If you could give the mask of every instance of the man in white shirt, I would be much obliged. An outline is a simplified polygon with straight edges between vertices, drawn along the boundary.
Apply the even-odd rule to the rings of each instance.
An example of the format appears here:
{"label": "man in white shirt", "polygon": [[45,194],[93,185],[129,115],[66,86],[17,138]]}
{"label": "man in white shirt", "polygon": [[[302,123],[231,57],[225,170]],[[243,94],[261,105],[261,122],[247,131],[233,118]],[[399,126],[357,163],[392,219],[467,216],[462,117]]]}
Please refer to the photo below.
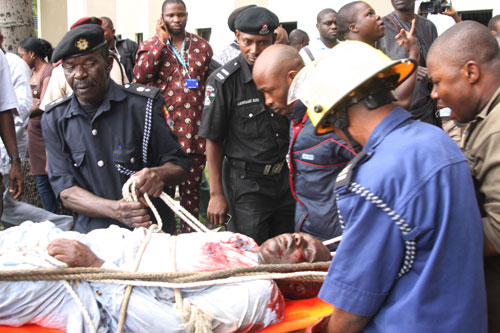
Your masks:
{"label": "man in white shirt", "polygon": [[[9,176],[9,187],[8,191],[13,194],[13,198],[17,199],[22,192],[24,182],[22,174],[20,161],[17,144],[13,114],[17,114],[18,104],[11,80],[11,76],[8,64],[4,54],[0,51],[0,136],[7,150],[12,166],[8,174]],[[0,172],[3,176],[7,171],[3,169],[3,165],[0,165]]]}
{"label": "man in white shirt", "polygon": [[[32,91],[29,82],[31,74],[28,66],[20,57],[12,53],[4,53],[9,66],[13,88],[18,102],[17,113],[13,115],[18,149],[21,160],[26,158],[28,142],[27,126],[33,103],[32,98]],[[13,225],[18,225],[26,220],[37,221],[37,222],[49,220],[53,222],[62,230],[70,230],[73,223],[73,217],[64,215],[57,215],[37,207],[21,201],[14,200],[12,194],[7,190],[3,194],[3,210],[1,214],[1,220],[4,226]],[[9,187],[9,178],[6,174],[10,168],[11,165],[8,153],[2,141],[0,141],[0,149],[1,167],[5,170],[2,181],[6,189]],[[3,36],[0,28],[0,52],[3,51],[2,45],[3,41]]]}
{"label": "man in white shirt", "polygon": [[325,8],[318,13],[316,26],[320,35],[316,40],[312,40],[308,45],[302,48],[299,52],[303,60],[306,65],[311,62],[323,56],[325,52],[334,47],[338,42],[337,38],[336,11],[330,8]]}

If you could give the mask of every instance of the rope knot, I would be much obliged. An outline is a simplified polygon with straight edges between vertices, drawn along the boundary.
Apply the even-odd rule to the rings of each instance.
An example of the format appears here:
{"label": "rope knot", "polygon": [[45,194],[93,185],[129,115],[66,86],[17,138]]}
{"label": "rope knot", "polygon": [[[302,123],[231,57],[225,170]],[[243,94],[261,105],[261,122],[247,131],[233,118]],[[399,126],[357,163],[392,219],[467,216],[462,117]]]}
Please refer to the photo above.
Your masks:
{"label": "rope knot", "polygon": [[175,309],[183,322],[183,327],[186,332],[193,333],[207,333],[212,332],[212,323],[213,315],[200,309],[190,302],[190,298],[185,298],[179,303],[178,301],[175,305]]}

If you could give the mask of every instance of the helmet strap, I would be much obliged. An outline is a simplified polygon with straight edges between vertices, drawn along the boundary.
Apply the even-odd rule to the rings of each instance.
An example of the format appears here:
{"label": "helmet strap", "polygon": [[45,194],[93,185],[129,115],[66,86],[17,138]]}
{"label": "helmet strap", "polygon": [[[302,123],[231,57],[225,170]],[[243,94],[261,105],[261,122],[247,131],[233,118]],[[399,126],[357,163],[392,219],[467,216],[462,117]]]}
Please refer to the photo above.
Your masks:
{"label": "helmet strap", "polygon": [[340,129],[345,134],[351,145],[354,151],[357,153],[361,151],[362,147],[352,136],[348,130],[349,121],[347,115],[347,106],[348,105],[344,104],[339,107],[339,111],[332,115],[331,120],[334,127]]}
{"label": "helmet strap", "polygon": [[352,105],[361,102],[370,110],[376,109],[381,106],[397,100],[397,97],[392,89],[395,85],[399,77],[398,72],[383,79],[374,79],[365,86],[358,88],[353,96],[347,101],[339,105],[335,114],[331,115],[329,120],[335,128],[340,129],[346,136],[355,152],[361,151],[362,147],[352,136],[348,130],[349,122],[347,114],[347,109]]}
{"label": "helmet strap", "polygon": [[380,90],[382,91],[378,91],[368,94],[363,100],[364,105],[370,110],[372,110],[378,107],[389,103],[393,101],[397,101],[398,99],[393,90]]}

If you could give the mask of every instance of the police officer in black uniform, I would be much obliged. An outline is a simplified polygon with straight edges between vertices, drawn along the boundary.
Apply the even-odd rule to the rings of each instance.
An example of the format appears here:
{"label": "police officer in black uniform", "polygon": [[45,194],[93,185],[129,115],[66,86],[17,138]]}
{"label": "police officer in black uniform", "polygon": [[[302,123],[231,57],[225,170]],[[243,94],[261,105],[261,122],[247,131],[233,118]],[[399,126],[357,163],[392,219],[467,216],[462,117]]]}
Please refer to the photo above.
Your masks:
{"label": "police officer in black uniform", "polygon": [[[52,59],[54,63],[61,59],[66,79],[75,93],[49,105],[41,121],[45,145],[48,152],[48,168],[49,178],[54,191],[61,199],[64,205],[76,213],[75,230],[84,233],[97,228],[104,228],[112,224],[130,228],[150,225],[151,216],[142,202],[125,202],[122,198],[121,189],[126,180],[134,174],[137,191],[157,198],[166,185],[178,184],[186,178],[190,160],[180,147],[174,134],[169,130],[163,114],[164,100],[158,89],[140,85],[119,86],[111,80],[109,75],[113,61],[105,41],[103,29],[97,25],[90,24],[76,27],[64,36],[54,51]],[[163,223],[166,231],[175,231],[175,221],[170,217],[170,224]]]}
{"label": "police officer in black uniform", "polygon": [[205,103],[199,135],[207,139],[206,149],[210,180],[210,192],[211,196],[207,212],[209,220],[216,224],[223,224],[227,217],[228,208],[232,218],[228,225],[229,230],[245,234],[255,239],[258,244],[276,235],[287,232],[293,232],[294,211],[295,203],[290,190],[287,166],[285,160],[289,142],[289,120],[285,117],[273,112],[265,103],[264,95],[258,90],[252,79],[252,67],[256,59],[262,51],[273,43],[275,36],[273,32],[279,24],[277,16],[265,8],[255,7],[244,10],[237,18],[235,23],[237,40],[241,49],[241,55],[226,64],[213,73],[207,80]]}

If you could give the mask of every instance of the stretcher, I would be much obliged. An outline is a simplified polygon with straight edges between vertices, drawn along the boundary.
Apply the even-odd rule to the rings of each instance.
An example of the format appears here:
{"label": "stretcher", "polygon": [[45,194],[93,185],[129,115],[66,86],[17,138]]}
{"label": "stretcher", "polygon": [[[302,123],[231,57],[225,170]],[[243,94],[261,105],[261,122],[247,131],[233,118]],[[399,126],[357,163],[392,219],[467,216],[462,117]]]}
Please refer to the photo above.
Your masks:
{"label": "stretcher", "polygon": [[[291,332],[303,329],[316,322],[323,317],[332,313],[334,307],[316,297],[314,298],[299,300],[286,300],[286,307],[284,320],[282,322],[266,328],[261,333],[276,333]],[[64,331],[53,329],[45,328],[35,325],[27,325],[20,327],[9,327],[0,325],[0,333],[64,333]]]}
{"label": "stretcher", "polygon": [[63,333],[65,332],[57,329],[54,329],[46,328],[35,325],[26,325],[19,327],[0,326],[0,332],[3,333]]}

